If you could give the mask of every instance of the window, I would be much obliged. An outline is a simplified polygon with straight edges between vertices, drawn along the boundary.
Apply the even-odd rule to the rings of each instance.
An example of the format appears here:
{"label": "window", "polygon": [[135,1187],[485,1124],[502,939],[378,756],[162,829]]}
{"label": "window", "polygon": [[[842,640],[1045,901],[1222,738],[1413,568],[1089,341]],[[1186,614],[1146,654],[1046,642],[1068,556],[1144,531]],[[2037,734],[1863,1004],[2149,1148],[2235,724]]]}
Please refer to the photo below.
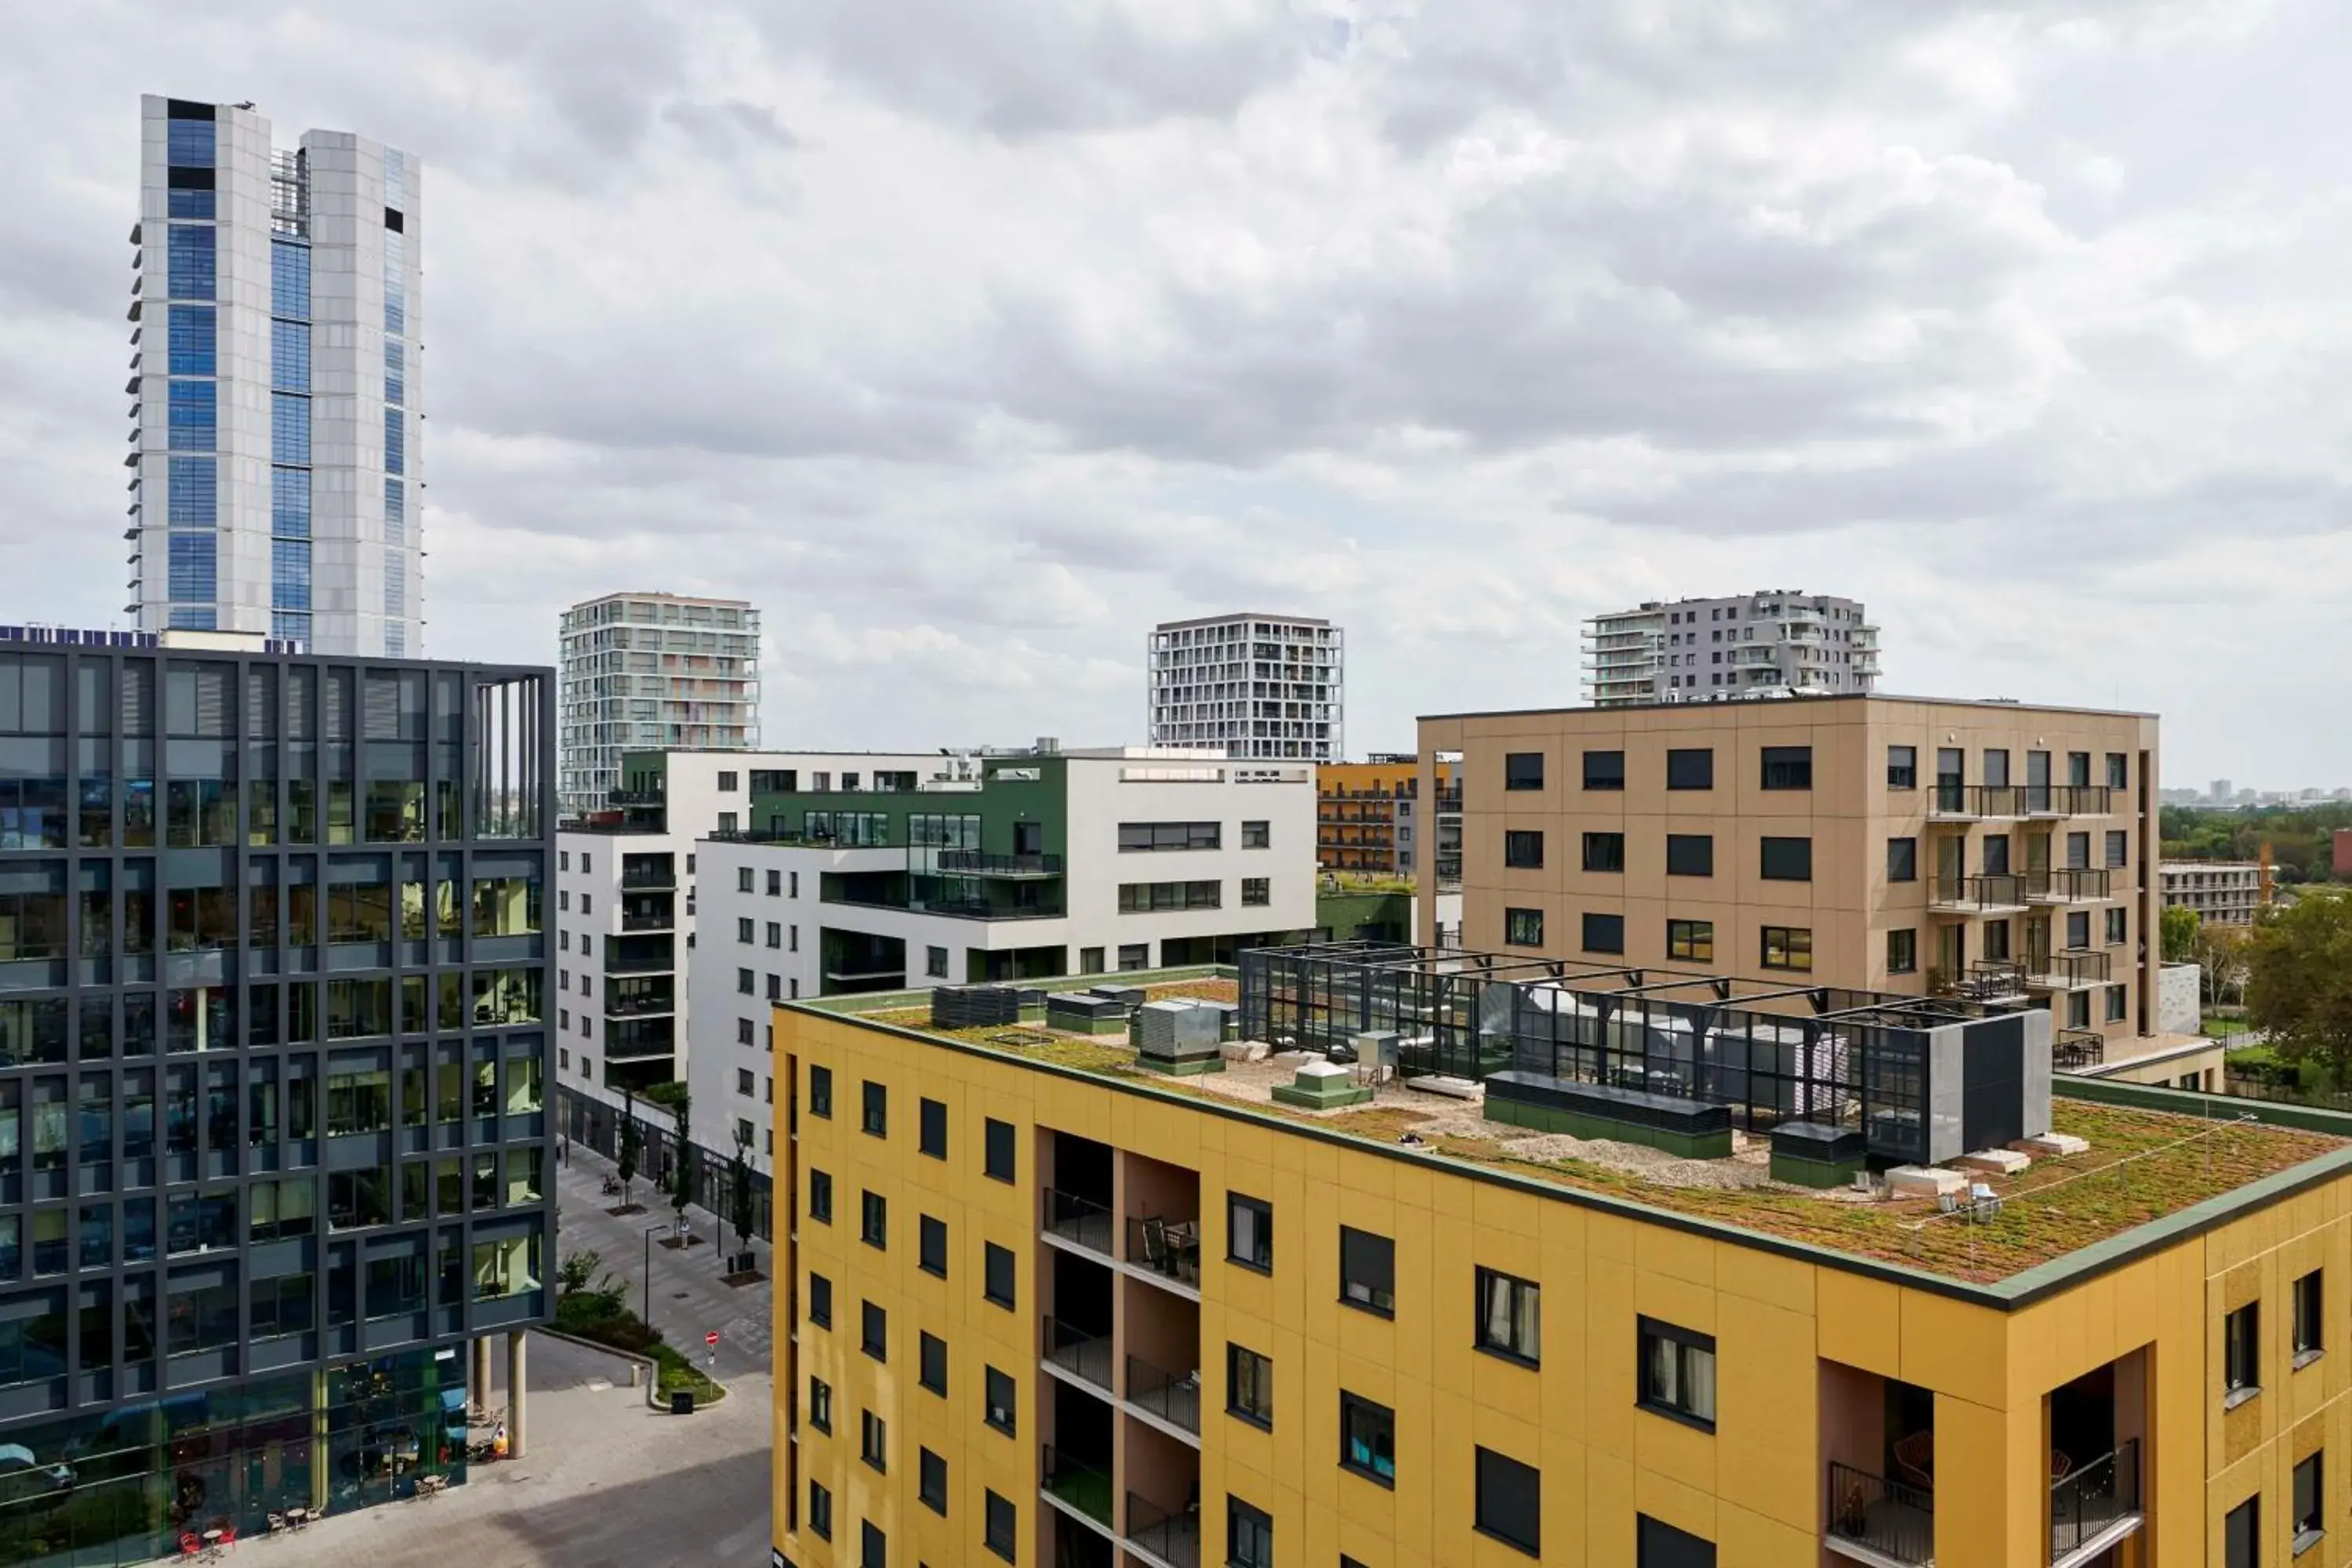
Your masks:
{"label": "window", "polygon": [[1589,791],[1622,791],[1624,786],[1624,765],[1622,751],[1588,752],[1583,752],[1583,788]]}
{"label": "window", "polygon": [[1392,1409],[1343,1390],[1340,1395],[1340,1467],[1386,1486],[1393,1486],[1396,1472],[1393,1449],[1394,1415]]}
{"label": "window", "polygon": [[1010,1374],[992,1366],[985,1371],[984,1419],[988,1425],[1010,1436],[1015,1432],[1016,1394],[1014,1381]]}
{"label": "window", "polygon": [[1807,881],[1811,879],[1811,840],[1808,837],[1766,837],[1761,839],[1760,874],[1764,879]]}
{"label": "window", "polygon": [[1241,881],[1241,903],[1245,907],[1261,907],[1270,905],[1270,878],[1243,878]]}
{"label": "window", "polygon": [[1886,967],[1890,974],[1916,973],[1917,965],[1917,934],[1916,929],[1889,930],[1886,934]]}
{"label": "window", "polygon": [[1118,848],[1122,852],[1213,850],[1222,847],[1222,824],[1214,821],[1193,822],[1120,823],[1118,829]]}
{"label": "window", "polygon": [[1015,1147],[1014,1130],[1012,1124],[989,1118],[984,1124],[984,1174],[989,1178],[1010,1184],[1015,1180]]}
{"label": "window", "polygon": [[768,869],[765,876],[765,891],[767,897],[777,897],[782,895],[782,873],[774,869]]}
{"label": "window", "polygon": [[1669,959],[1687,962],[1710,963],[1713,957],[1713,923],[1709,921],[1680,920],[1670,920],[1667,923],[1667,952]]}
{"label": "window", "polygon": [[1342,1226],[1339,1237],[1342,1302],[1386,1316],[1393,1316],[1394,1248],[1391,1238]]}
{"label": "window", "polygon": [[985,1522],[984,1544],[990,1552],[1009,1563],[1016,1561],[1016,1510],[1013,1502],[987,1489],[984,1500]]}
{"label": "window", "polygon": [[868,1300],[861,1304],[861,1350],[876,1360],[887,1363],[887,1313],[885,1309]]}
{"label": "window", "polygon": [[810,1069],[809,1096],[811,1115],[828,1119],[832,1116],[833,1079],[831,1068],[813,1065]]}
{"label": "window", "polygon": [[1540,831],[1509,830],[1505,833],[1504,860],[1507,867],[1523,868],[1540,868],[1544,863],[1544,836]]}
{"label": "window", "polygon": [[943,1160],[947,1157],[947,1108],[943,1102],[927,1098],[919,1101],[919,1152],[924,1155]]}
{"label": "window", "polygon": [[1761,929],[1761,967],[1810,973],[1812,967],[1812,934],[1811,929],[1766,926]]}
{"label": "window", "polygon": [[869,1521],[860,1521],[861,1548],[859,1568],[887,1568],[887,1542],[884,1533]]}
{"label": "window", "polygon": [[1269,1203],[1229,1192],[1228,1200],[1228,1260],[1262,1272],[1270,1272],[1272,1265],[1272,1209]]}
{"label": "window", "polygon": [[919,1331],[919,1384],[922,1388],[942,1397],[948,1394],[948,1348],[945,1341],[926,1331]]}
{"label": "window", "polygon": [[1475,1275],[1475,1341],[1476,1348],[1535,1365],[1540,1362],[1540,1289],[1536,1282],[1480,1267]]}
{"label": "window", "polygon": [[739,1068],[736,1075],[737,1091],[740,1095],[750,1096],[755,1092],[754,1075],[748,1069]]}
{"label": "window", "polygon": [[2111,789],[2123,790],[2128,788],[2128,770],[2126,753],[2109,752],[2105,754],[2106,783]]}
{"label": "window", "polygon": [[921,1502],[940,1516],[945,1517],[948,1510],[948,1485],[947,1464],[943,1458],[926,1447],[919,1448],[919,1496]]}
{"label": "window", "polygon": [[2294,1279],[2292,1289],[2293,1313],[2293,1349],[2295,1365],[2299,1368],[2316,1357],[2324,1348],[2322,1312],[2324,1301],[2322,1270],[2314,1269]]}
{"label": "window", "polygon": [[2113,984],[2105,988],[2105,1016],[2106,1022],[2119,1022],[2127,1016],[2127,986],[2121,984]]}
{"label": "window", "polygon": [[1712,1430],[1715,1420],[1715,1341],[1710,1337],[1643,1317],[1639,1323],[1640,1382],[1638,1403],[1648,1409]]}
{"label": "window", "polygon": [[1711,877],[1713,873],[1712,837],[1707,835],[1668,835],[1666,840],[1666,868],[1668,876]]}
{"label": "window", "polygon": [[1009,1310],[1015,1305],[1015,1255],[1012,1250],[992,1242],[984,1245],[984,1265],[983,1295],[986,1300]]}
{"label": "window", "polygon": [[1714,1543],[1646,1515],[1637,1514],[1636,1568],[1715,1568],[1717,1558]]}
{"label": "window", "polygon": [[1589,832],[1582,835],[1582,868],[1589,872],[1622,873],[1624,868],[1623,858],[1624,835],[1621,832]]}
{"label": "window", "polygon": [[1227,1413],[1270,1431],[1273,1422],[1271,1360],[1258,1353],[1229,1342],[1227,1354]]}
{"label": "window", "polygon": [[1623,916],[1617,914],[1587,911],[1580,916],[1582,951],[1602,953],[1621,954],[1624,952]]}
{"label": "window", "polygon": [[1544,784],[1544,757],[1542,752],[1511,752],[1505,755],[1505,786],[1507,791],[1540,790]]}
{"label": "window", "polygon": [[1149,957],[1149,943],[1133,943],[1129,944],[1120,944],[1118,950],[1118,969],[1121,972],[1141,971],[1150,967]]}
{"label": "window", "polygon": [[919,1268],[940,1278],[946,1278],[948,1271],[948,1230],[944,1221],[929,1215],[919,1215]]}
{"label": "window", "polygon": [[2111,946],[2124,944],[2128,941],[2127,908],[2121,906],[2105,910],[2105,943]]}
{"label": "window", "polygon": [[752,944],[756,939],[755,921],[749,918],[739,918],[737,921],[739,944]]}
{"label": "window", "polygon": [[1666,754],[1666,776],[1668,790],[1711,790],[1713,786],[1713,752],[1711,749],[1669,749]]}
{"label": "window", "polygon": [[2291,1550],[2298,1555],[2318,1542],[2325,1534],[2322,1477],[2322,1454],[2315,1452],[2295,1464],[2292,1473],[2294,1523]]}
{"label": "window", "polygon": [[831,1403],[831,1387],[824,1380],[813,1376],[809,1379],[809,1406],[808,1413],[810,1425],[817,1431],[829,1434],[832,1429]]}
{"label": "window", "polygon": [[1274,1536],[1271,1517],[1260,1510],[1229,1494],[1227,1503],[1227,1568],[1274,1568]]}
{"label": "window", "polygon": [[862,1085],[861,1125],[863,1132],[878,1137],[887,1137],[887,1086],[866,1079]]}
{"label": "window", "polygon": [[1531,946],[1539,947],[1543,942],[1543,912],[1538,910],[1506,908],[1504,942],[1507,945]]}
{"label": "window", "polygon": [[755,872],[753,868],[747,866],[738,868],[738,892],[750,894],[755,890]]}
{"label": "window", "polygon": [[1911,790],[1916,787],[1916,747],[1905,745],[1890,745],[1887,750],[1886,784],[1890,790]]}
{"label": "window", "polygon": [[810,1177],[809,1198],[809,1214],[811,1218],[821,1223],[830,1223],[833,1217],[833,1180],[828,1173],[813,1170]]}
{"label": "window", "polygon": [[833,1321],[831,1281],[825,1277],[812,1273],[809,1279],[809,1295],[808,1320],[814,1326],[830,1328]]}
{"label": "window", "polygon": [[1894,837],[1887,840],[1887,879],[1891,882],[1910,882],[1917,879],[1917,841],[1916,837]]}
{"label": "window", "polygon": [[2070,1027],[2081,1028],[2087,1027],[2090,1022],[2090,998],[2088,991],[2079,991],[2067,994],[2067,1023]]}
{"label": "window", "polygon": [[808,1514],[810,1531],[820,1539],[829,1541],[832,1535],[832,1495],[827,1488],[812,1479],[809,1484]]}
{"label": "window", "polygon": [[2260,1392],[2259,1332],[2259,1303],[2251,1302],[2229,1313],[2225,1320],[2225,1408],[2233,1407]]}
{"label": "window", "polygon": [[872,1411],[862,1411],[861,1415],[861,1460],[877,1470],[887,1473],[887,1423]]}
{"label": "window", "polygon": [[2126,867],[2128,859],[2128,838],[2126,830],[2107,830],[2105,837],[2105,865],[2112,868]]}
{"label": "window", "polygon": [[2259,1568],[2259,1500],[2257,1496],[2249,1498],[2226,1516],[2224,1530],[2225,1568]]}
{"label": "window", "polygon": [[1478,1446],[1475,1450],[1475,1525],[1479,1531],[1534,1556],[1541,1556],[1540,1506],[1540,1475],[1537,1469],[1494,1450]]}
{"label": "window", "polygon": [[739,1045],[752,1046],[755,1042],[754,1022],[749,1018],[738,1018],[737,1037]]}
{"label": "window", "polygon": [[1222,882],[1213,879],[1201,880],[1118,884],[1118,907],[1120,913],[1148,912],[1222,908]]}
{"label": "window", "polygon": [[1266,820],[1244,820],[1241,824],[1241,847],[1244,849],[1265,849],[1270,847],[1270,823]]}
{"label": "window", "polygon": [[1811,758],[1810,746],[1768,746],[1761,749],[1761,784],[1765,790],[1810,790],[1811,786]]}

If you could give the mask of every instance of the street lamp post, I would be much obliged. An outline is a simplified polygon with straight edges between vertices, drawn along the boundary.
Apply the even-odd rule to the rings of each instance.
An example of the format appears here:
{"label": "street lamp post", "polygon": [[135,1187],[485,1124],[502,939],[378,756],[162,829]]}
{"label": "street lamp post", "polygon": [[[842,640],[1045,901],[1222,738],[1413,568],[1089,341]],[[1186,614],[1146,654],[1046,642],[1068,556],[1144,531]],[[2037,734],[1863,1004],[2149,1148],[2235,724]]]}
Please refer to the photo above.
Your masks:
{"label": "street lamp post", "polygon": [[669,1222],[665,1221],[649,1227],[645,1231],[645,1273],[643,1289],[643,1320],[648,1330],[652,1327],[650,1318],[650,1292],[651,1243],[655,1235],[670,1227]]}

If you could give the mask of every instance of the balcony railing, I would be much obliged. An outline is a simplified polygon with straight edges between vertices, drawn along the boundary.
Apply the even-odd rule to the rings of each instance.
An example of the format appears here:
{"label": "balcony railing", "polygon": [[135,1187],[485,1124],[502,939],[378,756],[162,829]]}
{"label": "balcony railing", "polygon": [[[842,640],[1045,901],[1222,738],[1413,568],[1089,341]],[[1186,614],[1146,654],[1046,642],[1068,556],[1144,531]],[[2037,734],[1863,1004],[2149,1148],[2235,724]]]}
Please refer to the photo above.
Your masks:
{"label": "balcony railing", "polygon": [[1933,881],[1930,906],[1939,911],[1966,913],[2014,912],[2026,908],[2025,879],[2015,873],[1988,873],[1973,875],[1938,875]]}
{"label": "balcony railing", "polygon": [[1109,1473],[1048,1445],[1043,1447],[1041,1486],[1045,1492],[1108,1529],[1111,1525],[1115,1493]]}
{"label": "balcony railing", "polygon": [[2029,816],[2044,817],[2108,815],[2111,808],[2112,786],[2086,784],[2029,784],[2023,786],[2025,812]]}
{"label": "balcony railing", "polygon": [[1883,1558],[1927,1568],[1934,1562],[1935,1531],[1932,1491],[1834,1463],[1829,1465],[1828,1523],[1833,1549],[1838,1542],[1852,1542]]}
{"label": "balcony railing", "polygon": [[614,1018],[653,1016],[676,1013],[677,1009],[674,996],[637,995],[607,998],[604,1011],[605,1016]]}
{"label": "balcony railing", "polygon": [[1197,1221],[1150,1217],[1128,1219],[1127,1260],[1158,1275],[1194,1289],[1199,1285],[1201,1244]]}
{"label": "balcony railing", "polygon": [[1108,1334],[1093,1334],[1049,1315],[1043,1319],[1044,1352],[1046,1361],[1100,1388],[1107,1394],[1114,1394],[1112,1343]]}
{"label": "balcony railing", "polygon": [[2104,1064],[2104,1037],[2095,1031],[2081,1029],[2065,1029],[2059,1032],[2053,1045],[2053,1067],[2058,1070],[2075,1071]]}
{"label": "balcony railing", "polygon": [[674,890],[678,881],[675,870],[625,870],[620,884],[625,890]]}
{"label": "balcony railing", "polygon": [[2109,898],[2112,878],[2110,870],[2101,868],[2063,868],[2053,869],[2029,870],[2026,874],[2025,897],[2032,902],[2063,903],[2098,901]]}
{"label": "balcony railing", "polygon": [[966,849],[940,849],[935,851],[940,872],[982,876],[1020,877],[1045,877],[1063,875],[1065,859],[1059,854],[1002,854]]}
{"label": "balcony railing", "polygon": [[1200,1568],[1199,1521],[1196,1510],[1173,1514],[1130,1490],[1127,1495],[1125,1538],[1130,1544],[1174,1568]]}
{"label": "balcony railing", "polygon": [[1198,1369],[1181,1373],[1169,1372],[1132,1354],[1126,1358],[1126,1395],[1129,1404],[1186,1431],[1198,1435],[1200,1382]]}
{"label": "balcony railing", "polygon": [[1971,963],[1966,971],[1956,976],[1948,976],[1939,971],[1930,972],[1930,989],[1934,994],[1980,1004],[2012,1002],[2022,998],[2027,991],[2024,966],[2009,961],[1979,961]]}
{"label": "balcony railing", "polygon": [[623,932],[671,931],[675,929],[676,920],[673,913],[656,914],[624,914],[620,927]]}
{"label": "balcony railing", "polygon": [[2071,1471],[2051,1486],[2051,1563],[2056,1563],[2117,1524],[2141,1515],[2139,1443],[2134,1438],[2119,1445],[2116,1450]]}
{"label": "balcony railing", "polygon": [[2110,976],[2110,954],[2104,950],[2073,949],[2028,956],[2028,983],[2045,989],[2074,989],[2107,981]]}
{"label": "balcony railing", "polygon": [[1059,1189],[1046,1188],[1044,1193],[1044,1229],[1051,1235],[1097,1253],[1107,1261],[1112,1258],[1116,1220],[1107,1205]]}
{"label": "balcony railing", "polygon": [[[910,911],[929,913],[951,918],[982,920],[1039,920],[1062,918],[1066,911],[1058,907],[994,904],[983,899],[910,898],[904,907]],[[827,899],[826,903],[853,904],[859,900]],[[860,907],[887,908],[898,906],[860,903]]]}
{"label": "balcony railing", "polygon": [[1928,818],[1964,821],[2021,819],[2026,816],[2024,787],[2013,785],[1969,784],[1941,778],[1936,782],[1929,801]]}

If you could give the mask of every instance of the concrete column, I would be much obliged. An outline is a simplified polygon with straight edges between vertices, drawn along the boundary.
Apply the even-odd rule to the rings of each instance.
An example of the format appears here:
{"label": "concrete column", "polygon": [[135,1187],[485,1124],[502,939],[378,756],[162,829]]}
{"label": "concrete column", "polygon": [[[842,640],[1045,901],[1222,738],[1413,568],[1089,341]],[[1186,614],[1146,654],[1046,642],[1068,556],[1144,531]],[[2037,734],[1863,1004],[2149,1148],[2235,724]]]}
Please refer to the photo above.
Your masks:
{"label": "concrete column", "polygon": [[526,1363],[527,1333],[518,1329],[507,1334],[507,1359],[509,1458],[520,1459],[525,1453]]}
{"label": "concrete column", "polygon": [[492,1363],[488,1336],[479,1336],[470,1342],[471,1363],[468,1393],[469,1401],[478,1407],[486,1409],[490,1405],[492,1397]]}

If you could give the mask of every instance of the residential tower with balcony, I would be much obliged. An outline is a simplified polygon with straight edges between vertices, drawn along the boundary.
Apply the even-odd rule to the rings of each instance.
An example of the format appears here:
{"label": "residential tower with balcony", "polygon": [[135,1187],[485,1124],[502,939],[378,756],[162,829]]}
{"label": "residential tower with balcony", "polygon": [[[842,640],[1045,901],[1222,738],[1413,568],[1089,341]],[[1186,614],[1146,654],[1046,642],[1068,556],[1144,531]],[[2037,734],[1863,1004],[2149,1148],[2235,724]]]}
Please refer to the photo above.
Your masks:
{"label": "residential tower with balcony", "polygon": [[1879,675],[1877,634],[1858,601],[1778,589],[1727,597],[1646,602],[1632,610],[1593,616],[1585,625],[1585,700],[1593,707],[1611,707],[1802,695],[1871,693]]}

